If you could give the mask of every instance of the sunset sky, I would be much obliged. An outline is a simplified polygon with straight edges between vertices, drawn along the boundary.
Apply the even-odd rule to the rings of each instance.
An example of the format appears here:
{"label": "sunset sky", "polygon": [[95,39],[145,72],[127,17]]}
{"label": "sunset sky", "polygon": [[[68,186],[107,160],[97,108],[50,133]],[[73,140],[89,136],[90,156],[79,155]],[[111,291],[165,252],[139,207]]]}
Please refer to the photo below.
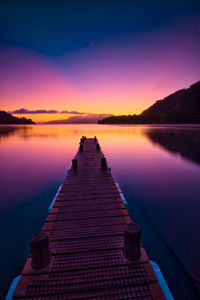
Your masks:
{"label": "sunset sky", "polygon": [[30,118],[37,122],[69,118],[67,117],[88,114],[130,114],[139,113],[156,101],[179,89],[186,88],[195,82],[200,80],[200,1],[177,0],[171,1],[138,1],[44,1],[40,1],[6,1],[0,4],[0,109],[12,113],[17,116],[22,116]]}

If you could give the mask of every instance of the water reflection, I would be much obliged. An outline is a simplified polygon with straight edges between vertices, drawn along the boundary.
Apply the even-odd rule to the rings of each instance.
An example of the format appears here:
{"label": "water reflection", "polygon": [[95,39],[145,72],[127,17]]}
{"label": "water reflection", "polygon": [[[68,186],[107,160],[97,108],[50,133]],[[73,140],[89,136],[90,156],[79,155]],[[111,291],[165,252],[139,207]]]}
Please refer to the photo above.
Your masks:
{"label": "water reflection", "polygon": [[152,142],[161,146],[173,153],[178,154],[179,154],[184,158],[192,161],[196,163],[200,164],[200,129],[198,128],[158,128],[152,129],[154,128],[150,129],[149,129],[145,132],[148,137]]}
{"label": "water reflection", "polygon": [[[144,218],[148,218],[161,234],[195,279],[200,281],[199,269],[200,253],[200,242],[197,238],[200,226],[199,214],[200,206],[200,165],[200,128],[161,127],[145,126],[95,125],[30,125],[26,126],[0,126],[0,156],[1,160],[0,179],[1,184],[0,190],[0,287],[2,294],[6,290],[12,278],[21,272],[26,258],[29,253],[29,242],[35,231],[39,231],[46,217],[48,208],[59,186],[63,182],[69,165],[77,150],[80,136],[97,137],[111,167],[113,176],[120,185],[127,199],[131,215],[135,220],[144,225]],[[158,238],[156,233],[152,243],[152,236],[146,233],[150,227],[149,223],[143,227],[145,247],[154,259],[160,259],[161,266],[167,269],[170,283],[173,289],[181,290],[180,284],[183,280],[174,270],[174,265],[169,266],[167,254],[159,248],[155,254],[151,244],[158,245]],[[144,212],[144,217],[138,217],[140,209]],[[194,165],[180,157],[194,161]],[[177,275],[180,281],[175,280]],[[173,155],[178,152],[180,155]],[[188,286],[188,281],[184,284]]]}
{"label": "water reflection", "polygon": [[32,127],[26,126],[8,126],[0,125],[0,142],[1,140],[2,139],[7,138],[16,134],[21,133],[19,134],[24,134],[31,131],[32,129]]}

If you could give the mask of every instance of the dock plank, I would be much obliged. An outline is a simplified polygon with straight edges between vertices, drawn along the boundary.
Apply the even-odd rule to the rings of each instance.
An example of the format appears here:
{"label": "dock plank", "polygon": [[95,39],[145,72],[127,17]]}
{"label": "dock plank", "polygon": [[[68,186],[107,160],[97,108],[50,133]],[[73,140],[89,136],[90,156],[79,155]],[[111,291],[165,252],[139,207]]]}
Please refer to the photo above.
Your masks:
{"label": "dock plank", "polygon": [[76,154],[78,169],[70,168],[56,199],[52,209],[47,217],[42,229],[48,236],[52,255],[51,262],[44,269],[33,269],[31,265],[31,258],[28,258],[13,296],[13,299],[109,299],[156,299],[165,299],[155,274],[144,249],[141,244],[141,258],[135,262],[127,261],[123,255],[124,229],[131,220],[109,169],[101,167],[102,152],[96,150],[96,144],[94,139],[86,139],[83,146],[83,151]]}

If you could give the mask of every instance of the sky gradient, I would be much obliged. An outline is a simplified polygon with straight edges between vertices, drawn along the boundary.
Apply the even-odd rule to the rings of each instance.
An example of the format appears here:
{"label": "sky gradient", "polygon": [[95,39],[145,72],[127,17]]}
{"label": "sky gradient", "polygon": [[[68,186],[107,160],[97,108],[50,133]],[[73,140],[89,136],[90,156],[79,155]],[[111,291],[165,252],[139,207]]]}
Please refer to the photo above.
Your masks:
{"label": "sky gradient", "polygon": [[15,115],[31,118],[36,122],[60,119],[66,119],[71,116],[87,113],[100,114],[130,114],[139,113],[156,101],[179,89],[186,88],[200,79],[200,4],[196,1],[179,1],[174,1],[103,1],[99,2],[85,1],[45,1],[35,2],[29,1],[5,2],[0,8],[0,109],[12,112],[19,110]]}

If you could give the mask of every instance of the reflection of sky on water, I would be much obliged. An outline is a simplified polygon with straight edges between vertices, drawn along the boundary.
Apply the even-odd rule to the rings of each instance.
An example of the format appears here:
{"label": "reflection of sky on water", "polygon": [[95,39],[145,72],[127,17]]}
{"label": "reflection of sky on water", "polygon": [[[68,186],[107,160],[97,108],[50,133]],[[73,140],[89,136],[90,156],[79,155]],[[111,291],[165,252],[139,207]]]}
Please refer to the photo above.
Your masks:
{"label": "reflection of sky on water", "polygon": [[10,128],[4,135],[0,129],[1,184],[0,191],[1,195],[0,208],[0,237],[1,241],[0,256],[0,275],[2,283],[6,286],[11,278],[21,271],[26,257],[29,252],[28,243],[33,234],[41,228],[47,214],[47,209],[58,187],[64,180],[69,165],[78,148],[79,138],[83,135],[90,137],[97,136],[109,163],[112,168],[112,174],[120,185],[128,201],[130,209],[134,206],[133,201],[137,200],[148,216],[189,270],[193,276],[197,278],[199,268],[200,252],[200,243],[197,238],[199,234],[200,223],[199,219],[200,177],[199,157],[200,149],[200,129],[176,128],[137,126],[77,125],[38,126],[33,126]]}

